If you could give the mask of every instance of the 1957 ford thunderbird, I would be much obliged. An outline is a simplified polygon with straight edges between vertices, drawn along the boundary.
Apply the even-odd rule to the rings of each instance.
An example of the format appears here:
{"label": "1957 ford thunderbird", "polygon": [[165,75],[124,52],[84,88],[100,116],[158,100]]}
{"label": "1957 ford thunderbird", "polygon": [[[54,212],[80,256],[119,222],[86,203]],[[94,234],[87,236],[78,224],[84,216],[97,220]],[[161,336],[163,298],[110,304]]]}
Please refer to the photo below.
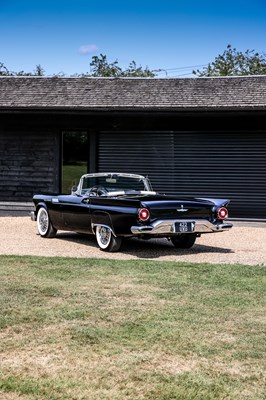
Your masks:
{"label": "1957 ford thunderbird", "polygon": [[135,237],[147,239],[164,237],[170,240],[176,248],[191,248],[200,234],[225,231],[231,228],[232,224],[224,221],[228,216],[228,199],[192,198],[182,198],[161,194],[154,192],[148,179],[140,175],[121,173],[94,173],[81,176],[78,187],[73,187],[71,195],[50,195],[36,194],[33,198],[35,209],[31,216],[32,220],[37,220],[38,231],[41,237],[48,238],[55,237],[57,230],[72,231],[80,233],[95,235],[98,246],[105,251],[113,252],[119,250],[124,237]]}

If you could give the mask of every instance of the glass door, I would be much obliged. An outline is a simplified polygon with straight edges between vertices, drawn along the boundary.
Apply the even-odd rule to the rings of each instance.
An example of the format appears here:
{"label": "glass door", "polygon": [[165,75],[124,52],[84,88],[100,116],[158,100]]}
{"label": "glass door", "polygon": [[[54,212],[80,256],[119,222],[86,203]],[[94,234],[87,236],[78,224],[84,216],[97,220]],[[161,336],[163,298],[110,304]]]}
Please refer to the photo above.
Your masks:
{"label": "glass door", "polygon": [[73,186],[78,184],[80,176],[88,172],[89,158],[89,147],[88,132],[80,131],[63,131],[62,138],[62,193],[71,193],[71,189]]}

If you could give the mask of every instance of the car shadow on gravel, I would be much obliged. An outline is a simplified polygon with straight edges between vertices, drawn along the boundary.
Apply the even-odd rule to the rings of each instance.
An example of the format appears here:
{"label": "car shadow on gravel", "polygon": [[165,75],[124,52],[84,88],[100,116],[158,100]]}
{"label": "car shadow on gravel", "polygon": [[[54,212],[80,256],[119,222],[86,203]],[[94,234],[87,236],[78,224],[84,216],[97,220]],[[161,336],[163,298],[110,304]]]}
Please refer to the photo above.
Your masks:
{"label": "car shadow on gravel", "polygon": [[156,239],[146,240],[132,239],[124,240],[121,250],[124,254],[130,254],[136,256],[140,258],[155,258],[159,256],[171,256],[186,255],[202,253],[212,253],[221,254],[234,253],[231,249],[212,246],[203,245],[199,244],[195,244],[192,248],[188,249],[179,249],[174,247],[171,242],[166,239]]}
{"label": "car shadow on gravel", "polygon": [[[225,254],[234,253],[232,249],[222,247],[205,245],[196,243],[191,249],[178,249],[173,246],[171,242],[166,239],[158,239],[142,240],[135,238],[126,238],[123,242],[119,252],[125,254],[132,255],[139,258],[147,259],[156,258],[160,256],[168,256],[189,255],[203,253]],[[88,246],[90,246],[101,251],[98,247],[94,236],[90,235],[85,235],[69,232],[63,232],[56,235],[56,239],[77,243]]]}

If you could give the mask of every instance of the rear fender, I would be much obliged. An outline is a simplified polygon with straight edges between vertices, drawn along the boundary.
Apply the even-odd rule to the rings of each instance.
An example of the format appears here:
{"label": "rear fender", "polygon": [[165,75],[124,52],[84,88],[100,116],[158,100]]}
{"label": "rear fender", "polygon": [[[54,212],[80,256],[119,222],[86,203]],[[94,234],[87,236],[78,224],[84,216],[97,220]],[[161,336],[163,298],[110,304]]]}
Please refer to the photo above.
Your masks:
{"label": "rear fender", "polygon": [[205,198],[196,198],[197,200],[201,200],[211,202],[214,204],[215,208],[226,207],[227,207],[230,202],[230,200],[228,199],[221,199]]}
{"label": "rear fender", "polygon": [[91,224],[93,233],[95,234],[95,226],[100,225],[102,225],[108,227],[112,230],[112,232],[116,237],[114,230],[111,218],[109,214],[109,213],[102,211],[96,211],[92,213],[91,220]]}

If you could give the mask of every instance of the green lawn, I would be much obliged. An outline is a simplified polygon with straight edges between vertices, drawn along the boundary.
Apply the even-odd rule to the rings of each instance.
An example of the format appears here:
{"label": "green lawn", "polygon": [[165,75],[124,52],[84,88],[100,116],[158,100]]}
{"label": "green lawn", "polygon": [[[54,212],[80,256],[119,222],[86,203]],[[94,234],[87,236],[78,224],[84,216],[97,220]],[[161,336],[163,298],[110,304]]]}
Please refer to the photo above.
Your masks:
{"label": "green lawn", "polygon": [[85,163],[80,163],[76,165],[64,165],[63,170],[62,182],[63,182],[62,192],[66,194],[70,193],[72,188],[74,185],[78,185],[79,181],[79,180],[82,175],[87,173],[87,163],[83,162]]}
{"label": "green lawn", "polygon": [[265,267],[259,266],[195,264],[148,261],[130,261],[83,259],[0,256],[0,399],[41,399],[136,400],[140,399],[159,400],[184,399],[206,400],[211,399],[265,399]]}

